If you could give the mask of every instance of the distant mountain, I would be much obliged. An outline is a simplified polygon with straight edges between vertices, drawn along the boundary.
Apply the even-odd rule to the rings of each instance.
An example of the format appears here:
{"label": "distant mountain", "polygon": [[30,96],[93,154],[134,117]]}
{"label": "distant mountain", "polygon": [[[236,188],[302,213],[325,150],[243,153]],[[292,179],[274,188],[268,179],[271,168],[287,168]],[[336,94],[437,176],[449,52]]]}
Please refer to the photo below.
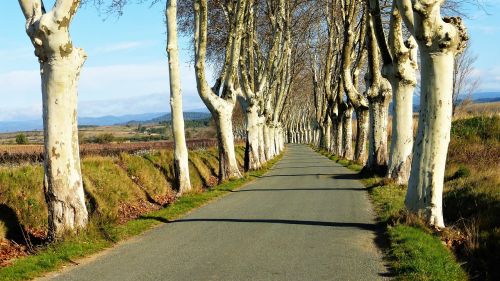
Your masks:
{"label": "distant mountain", "polygon": [[[124,123],[128,125],[137,124],[141,123],[142,124],[153,123],[166,122],[171,121],[172,118],[171,113],[167,113],[158,117],[150,119],[151,120],[134,120]],[[184,119],[187,120],[195,120],[206,119],[211,117],[210,113],[204,112],[184,112]]]}
{"label": "distant mountain", "polygon": [[[495,102],[500,101],[500,92],[481,92],[479,93],[474,93],[472,96],[472,101],[475,103],[484,103]],[[413,108],[414,112],[418,112],[419,110],[420,97],[416,95],[413,98]]]}
{"label": "distant mountain", "polygon": [[[155,113],[136,114],[117,116],[87,117],[83,117],[79,118],[79,126],[104,126],[145,123],[157,123],[161,121],[170,121],[171,117],[170,113],[161,112]],[[43,124],[42,120],[24,120],[22,121],[0,121],[0,132],[34,131],[43,130]],[[209,118],[210,114],[201,110],[195,112],[185,112],[184,114],[185,120],[196,120]]]}
{"label": "distant mountain", "polygon": [[494,98],[485,98],[475,99],[474,102],[477,103],[485,103],[496,102],[500,101],[500,97],[496,97]]}
{"label": "distant mountain", "polygon": [[167,114],[163,112],[164,113],[153,113],[137,114],[129,115],[115,116],[109,115],[111,116],[93,117],[83,117],[79,118],[79,125],[107,126],[119,124],[124,124],[131,121],[131,120],[135,120],[139,122],[143,122]]}

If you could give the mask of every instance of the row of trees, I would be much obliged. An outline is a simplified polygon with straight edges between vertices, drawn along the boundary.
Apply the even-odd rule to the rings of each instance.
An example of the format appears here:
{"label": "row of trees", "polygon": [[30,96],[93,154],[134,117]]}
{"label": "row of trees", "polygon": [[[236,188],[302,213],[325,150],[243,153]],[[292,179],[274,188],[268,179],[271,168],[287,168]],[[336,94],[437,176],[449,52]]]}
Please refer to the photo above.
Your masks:
{"label": "row of trees", "polygon": [[[191,190],[188,167],[188,154],[185,138],[182,104],[177,23],[181,22],[184,33],[194,35],[194,52],[196,79],[199,95],[210,111],[216,125],[219,153],[219,181],[243,176],[236,162],[232,124],[232,113],[237,102],[243,106],[246,118],[247,151],[245,169],[257,169],[281,152],[284,147],[283,129],[280,120],[286,94],[290,90],[291,64],[291,15],[290,2],[283,0],[264,3],[253,1],[181,1],[178,11],[177,1],[169,0],[165,7],[170,83],[170,100],[174,141],[174,166],[180,195]],[[46,10],[43,0],[18,0],[26,20],[26,31],[39,62],[42,85],[45,154],[45,172],[44,189],[48,206],[49,238],[54,239],[87,226],[88,214],[85,202],[79,152],[77,120],[77,88],[80,71],[87,57],[83,49],[74,47],[69,32],[72,19],[81,5],[81,0],[56,0],[51,10]],[[112,1],[94,1],[95,5],[105,6],[108,11],[122,13],[127,0]],[[207,76],[207,60],[218,67],[215,85],[210,88]]]}
{"label": "row of trees", "polygon": [[[306,101],[288,104],[290,114],[296,114],[285,123],[287,141],[312,143],[343,157],[363,164],[366,170],[382,174],[400,184],[408,184],[406,204],[408,210],[423,217],[427,223],[436,227],[444,227],[442,208],[442,197],[446,157],[449,140],[452,115],[452,96],[455,89],[457,70],[454,66],[455,58],[464,50],[468,37],[460,17],[441,17],[442,10],[448,12],[456,10],[458,3],[449,1],[443,6],[444,1],[420,0],[397,0],[391,1],[365,0],[328,0],[323,3],[325,10],[323,17],[314,25],[315,29],[308,38],[311,59],[309,67],[314,95]],[[417,83],[417,77],[420,77],[420,110],[418,116],[417,136],[414,143],[413,124],[413,97]],[[388,135],[389,105],[392,98],[392,136],[390,149],[388,145]],[[353,147],[353,120],[356,125],[356,136]],[[310,104],[308,108],[301,108],[304,103]]]}
{"label": "row of trees", "polygon": [[[185,1],[167,0],[165,8],[169,65],[172,124],[175,145],[174,164],[180,194],[190,191],[187,148],[185,142],[179,61],[178,33],[192,37],[194,65],[198,93],[211,113],[217,129],[220,181],[242,177],[235,158],[232,116],[236,105],[240,105],[245,115],[246,154],[245,170],[257,169],[282,151],[286,142],[312,143],[365,165],[368,170],[383,172],[399,183],[409,182],[407,209],[423,215],[432,226],[443,227],[441,204],[444,167],[451,121],[454,58],[465,46],[467,36],[461,20],[455,17],[441,17],[442,0],[405,0],[383,1],[383,6],[376,0],[201,0]],[[55,239],[70,231],[85,227],[88,220],[83,189],[79,155],[76,106],[78,77],[87,55],[82,49],[74,47],[69,32],[70,22],[80,6],[80,0],[56,0],[52,10],[46,11],[42,0],[18,0],[26,20],[26,30],[39,61],[42,84],[45,148],[45,191],[49,214],[49,236]],[[417,138],[413,145],[412,98],[417,81],[417,65],[420,69],[421,106]],[[127,0],[95,1],[120,15]],[[393,101],[392,141],[389,154],[387,132],[390,97]],[[207,77],[207,67],[211,67],[216,77]],[[356,124],[356,139],[353,147],[353,119]],[[417,48],[420,52],[420,64],[417,63]]]}

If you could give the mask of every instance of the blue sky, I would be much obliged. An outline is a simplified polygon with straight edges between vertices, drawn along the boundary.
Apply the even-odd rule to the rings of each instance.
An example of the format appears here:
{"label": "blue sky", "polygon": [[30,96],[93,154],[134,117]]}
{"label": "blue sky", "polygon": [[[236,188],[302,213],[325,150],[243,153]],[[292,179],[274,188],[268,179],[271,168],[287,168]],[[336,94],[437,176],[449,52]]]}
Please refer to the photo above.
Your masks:
{"label": "blue sky", "polygon": [[[114,115],[169,111],[168,94],[168,73],[167,56],[165,50],[166,39],[163,9],[163,2],[150,8],[148,4],[126,6],[123,17],[110,16],[102,15],[91,5],[82,7],[78,12],[72,24],[71,35],[75,46],[84,48],[89,55],[82,71],[79,89],[79,116],[91,116]],[[0,95],[2,99],[0,106],[0,121],[27,120],[39,119],[41,115],[41,102],[39,68],[38,63],[33,54],[33,49],[24,29],[25,21],[16,0],[4,1],[0,14],[0,26],[4,27],[0,37]],[[500,0],[487,0],[487,10],[489,15],[479,10],[471,8],[469,12],[471,19],[465,19],[470,34],[473,52],[479,55],[474,75],[480,75],[482,82],[480,91],[500,91],[500,4]],[[186,38],[181,43],[182,82],[184,98],[185,110],[205,108],[197,94],[193,67],[190,62],[192,52]],[[52,7],[54,0],[44,0],[46,8]]]}

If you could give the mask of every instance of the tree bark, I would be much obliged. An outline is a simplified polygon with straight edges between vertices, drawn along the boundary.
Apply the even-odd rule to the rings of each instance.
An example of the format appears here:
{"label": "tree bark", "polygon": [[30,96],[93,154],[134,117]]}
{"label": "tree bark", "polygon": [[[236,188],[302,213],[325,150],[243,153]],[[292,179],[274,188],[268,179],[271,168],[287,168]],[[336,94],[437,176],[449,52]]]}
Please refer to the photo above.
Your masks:
{"label": "tree bark", "polygon": [[74,47],[71,41],[69,30],[70,23],[79,6],[80,1],[68,1],[60,0],[56,1],[53,10],[46,13],[41,0],[20,0],[19,2],[26,19],[26,31],[32,42],[40,64],[44,129],[45,169],[44,186],[45,196],[48,207],[48,234],[50,239],[58,239],[68,232],[73,232],[86,226],[88,221],[88,214],[85,203],[79,153],[77,114],[77,86],[81,69],[86,59],[86,54],[82,49]]}
{"label": "tree bark", "polygon": [[344,111],[343,110],[342,127],[342,146],[343,150],[342,153],[342,157],[348,160],[353,160],[353,156],[352,139],[353,141],[352,132],[352,118],[353,108],[351,105],[347,105]]}
{"label": "tree bark", "polygon": [[405,204],[410,211],[419,214],[424,217],[428,224],[439,228],[444,227],[444,222],[442,210],[442,199],[445,165],[450,135],[452,108],[453,69],[455,56],[464,49],[465,43],[468,39],[466,31],[460,18],[441,18],[440,11],[442,1],[413,1],[414,23],[415,28],[413,32],[418,43],[421,55],[421,91],[420,112],[417,136],[414,146],[412,164]]}
{"label": "tree bark", "polygon": [[246,154],[245,159],[247,159],[245,164],[246,170],[255,170],[261,167],[260,151],[259,132],[259,120],[258,109],[256,105],[251,105],[246,108],[247,132],[247,143]]}
{"label": "tree bark", "polygon": [[169,62],[170,90],[170,102],[172,117],[172,130],[174,142],[174,169],[179,195],[191,190],[188,161],[188,152],[185,137],[181,87],[178,46],[177,23],[177,0],[168,0],[166,9],[167,31],[167,50]]}
{"label": "tree bark", "polygon": [[357,124],[357,132],[356,141],[355,154],[354,158],[356,162],[363,165],[366,163],[368,154],[367,149],[368,145],[369,127],[369,111],[364,108],[359,108],[359,110],[356,110]]}

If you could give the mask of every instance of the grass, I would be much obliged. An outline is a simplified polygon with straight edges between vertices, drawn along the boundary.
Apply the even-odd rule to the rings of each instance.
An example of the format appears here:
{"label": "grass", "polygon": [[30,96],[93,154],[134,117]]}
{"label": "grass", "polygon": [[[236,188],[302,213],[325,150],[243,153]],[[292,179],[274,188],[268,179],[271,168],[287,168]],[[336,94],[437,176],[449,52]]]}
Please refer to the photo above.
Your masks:
{"label": "grass", "polygon": [[[3,218],[7,213],[13,213],[17,220],[24,225],[28,225],[33,229],[42,229],[47,227],[46,216],[47,218],[47,208],[45,202],[42,185],[43,185],[43,166],[39,165],[25,165],[14,168],[6,167],[0,168],[0,238],[7,236],[8,229],[18,228],[17,226],[13,227],[5,226],[14,222]],[[16,207],[14,211],[12,205]]]}
{"label": "grass", "polygon": [[391,267],[396,276],[396,279],[403,280],[433,280],[437,281],[462,280],[467,280],[467,275],[456,261],[452,253],[442,245],[441,240],[437,237],[419,228],[401,224],[399,224],[393,227],[389,227],[387,231],[390,241],[390,255]]}
{"label": "grass", "polygon": [[167,181],[167,180],[162,174],[160,170],[156,169],[154,165],[144,157],[123,153],[120,155],[120,159],[127,171],[132,178],[144,191],[151,198],[156,201],[162,201],[158,199],[161,196],[173,196],[174,192],[171,185]]}
{"label": "grass", "polygon": [[[399,280],[410,280],[414,281],[429,280],[454,280],[458,281],[467,280],[467,275],[455,258],[452,252],[444,246],[439,237],[434,234],[418,219],[409,215],[405,211],[404,202],[406,187],[393,184],[378,176],[364,173],[360,173],[359,178],[366,186],[375,209],[379,223],[384,229],[381,239],[386,243],[384,251],[395,278]],[[352,170],[361,172],[361,165],[349,160],[342,159],[324,150],[315,149],[316,151],[334,161]]]}
{"label": "grass", "polygon": [[[103,224],[92,223],[89,228],[76,235],[69,237],[63,241],[51,244],[35,254],[16,260],[12,265],[0,269],[0,280],[22,280],[31,279],[47,272],[56,270],[63,265],[82,257],[87,256],[107,248],[111,247],[117,242],[139,234],[157,225],[177,218],[219,197],[224,195],[257,177],[261,176],[282,157],[278,156],[261,169],[247,173],[243,178],[226,182],[203,192],[195,192],[186,194],[167,207],[147,214],[121,225]],[[89,165],[93,167],[96,165]]]}

